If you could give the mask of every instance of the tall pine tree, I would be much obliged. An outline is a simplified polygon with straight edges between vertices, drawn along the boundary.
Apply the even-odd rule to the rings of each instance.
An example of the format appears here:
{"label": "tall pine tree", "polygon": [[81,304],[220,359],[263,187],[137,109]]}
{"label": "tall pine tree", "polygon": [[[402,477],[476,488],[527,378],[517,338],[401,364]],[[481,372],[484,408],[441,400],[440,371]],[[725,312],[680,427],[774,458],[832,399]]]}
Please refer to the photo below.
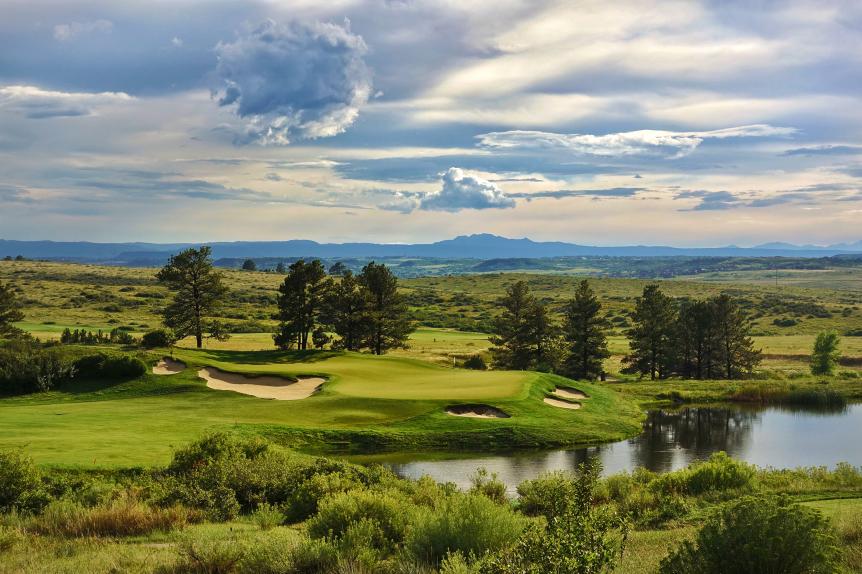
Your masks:
{"label": "tall pine tree", "polygon": [[344,270],[340,281],[334,285],[329,294],[325,308],[324,320],[340,338],[333,345],[338,348],[351,351],[356,351],[360,350],[368,328],[366,317],[366,296],[357,277],[350,270]]}
{"label": "tall pine tree", "polygon": [[20,330],[13,325],[14,322],[20,321],[25,317],[21,309],[21,305],[11,284],[5,284],[0,281],[0,338],[10,337],[19,334]]}
{"label": "tall pine tree", "polygon": [[278,302],[280,323],[278,332],[273,337],[276,345],[282,349],[287,349],[295,345],[297,349],[304,350],[308,348],[309,338],[319,320],[331,283],[327,278],[324,267],[318,259],[307,263],[301,259],[290,265],[287,275],[279,288]]}
{"label": "tall pine tree", "polygon": [[414,329],[406,304],[398,291],[398,279],[386,265],[370,262],[361,271],[358,280],[365,297],[365,309],[363,315],[365,319],[364,346],[369,347],[374,354],[380,355],[389,349],[406,347],[408,337]]}
{"label": "tall pine tree", "polygon": [[564,310],[563,337],[567,353],[562,366],[561,374],[573,379],[594,380],[600,377],[603,372],[603,361],[611,356],[607,344],[606,332],[609,327],[607,319],[601,315],[601,304],[586,279],[579,283],[573,299],[568,302]]}
{"label": "tall pine tree", "polygon": [[652,284],[645,287],[642,296],[637,299],[633,317],[634,325],[628,333],[632,353],[624,359],[628,370],[653,379],[663,379],[670,375],[673,369],[676,338],[676,326],[677,314],[675,302],[662,292],[657,284]]}
{"label": "tall pine tree", "polygon": [[493,345],[491,352],[494,363],[498,368],[517,370],[525,370],[543,366],[548,356],[552,331],[546,308],[530,293],[528,285],[523,281],[518,281],[507,288],[506,295],[497,302],[503,309],[502,314],[494,320],[495,335],[489,339]]}
{"label": "tall pine tree", "polygon": [[215,328],[216,323],[206,321],[206,317],[211,315],[220,307],[228,289],[222,284],[222,274],[214,269],[211,258],[211,249],[207,245],[197,249],[191,248],[171,257],[170,262],[159,271],[156,276],[159,282],[167,285],[173,292],[173,300],[163,311],[165,325],[171,328],[179,339],[191,335],[195,336],[197,348],[201,348],[204,332]]}

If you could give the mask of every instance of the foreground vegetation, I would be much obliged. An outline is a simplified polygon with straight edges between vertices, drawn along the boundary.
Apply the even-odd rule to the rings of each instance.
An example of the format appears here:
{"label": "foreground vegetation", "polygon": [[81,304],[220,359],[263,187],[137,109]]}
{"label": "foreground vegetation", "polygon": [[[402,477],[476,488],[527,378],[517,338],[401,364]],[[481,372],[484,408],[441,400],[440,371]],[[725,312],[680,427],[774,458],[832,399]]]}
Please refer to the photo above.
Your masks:
{"label": "foreground vegetation", "polygon": [[[790,470],[758,469],[720,454],[689,468],[660,475],[643,470],[598,479],[596,466],[583,467],[580,474],[552,473],[522,483],[513,499],[493,476],[478,472],[470,492],[459,492],[453,485],[400,479],[383,469],[296,454],[260,440],[216,433],[175,451],[169,464],[145,470],[39,470],[19,451],[0,451],[0,572],[186,572],[361,573],[365,572],[474,574],[546,572],[713,572],[710,561],[723,545],[735,551],[722,557],[725,567],[732,556],[738,571],[814,572],[855,571],[861,567],[862,470],[843,464],[833,471],[817,468]],[[740,535],[754,544],[735,545]],[[772,552],[760,552],[763,543],[772,545]]]}

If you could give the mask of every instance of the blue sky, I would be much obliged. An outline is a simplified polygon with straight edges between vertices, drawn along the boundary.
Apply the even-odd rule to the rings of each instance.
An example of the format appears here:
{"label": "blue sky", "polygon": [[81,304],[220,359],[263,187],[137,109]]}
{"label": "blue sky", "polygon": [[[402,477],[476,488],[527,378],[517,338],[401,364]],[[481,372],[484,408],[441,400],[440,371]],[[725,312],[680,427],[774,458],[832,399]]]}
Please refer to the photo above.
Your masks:
{"label": "blue sky", "polygon": [[277,0],[249,2],[0,0],[0,237],[13,239],[186,241],[307,238],[326,241],[418,242],[477,232],[594,244],[748,245],[775,240],[823,244],[862,239],[862,6],[858,1],[561,1]]}

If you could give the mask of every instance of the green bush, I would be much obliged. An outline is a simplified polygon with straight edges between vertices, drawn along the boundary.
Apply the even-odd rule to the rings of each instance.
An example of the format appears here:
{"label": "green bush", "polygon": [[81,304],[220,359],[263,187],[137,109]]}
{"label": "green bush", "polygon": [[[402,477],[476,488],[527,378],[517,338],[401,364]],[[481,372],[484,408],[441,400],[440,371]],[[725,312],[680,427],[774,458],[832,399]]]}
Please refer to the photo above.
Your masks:
{"label": "green bush", "polygon": [[670,495],[692,495],[696,496],[710,492],[718,492],[732,490],[740,490],[750,488],[757,470],[750,464],[732,459],[724,451],[713,454],[707,461],[693,464],[687,468],[661,475],[651,483],[651,488],[660,493]]}
{"label": "green bush", "polygon": [[480,570],[482,574],[535,574],[540,573],[571,574],[598,574],[613,571],[622,555],[628,530],[628,523],[607,508],[596,508],[596,493],[601,466],[597,461],[592,461],[580,467],[578,475],[573,481],[573,489],[564,509],[549,520],[545,529],[535,522],[515,544],[483,559]]}
{"label": "green bush", "polygon": [[26,338],[20,338],[5,342],[0,342],[0,395],[9,395],[48,391],[69,380],[75,375],[73,363],[65,357],[59,349],[44,348],[36,341]]}
{"label": "green bush", "polygon": [[484,496],[472,494],[450,496],[438,509],[424,509],[417,513],[417,517],[408,535],[406,545],[415,558],[426,563],[437,565],[449,552],[460,552],[467,556],[480,556],[486,553],[499,551],[515,542],[526,526],[526,519],[505,506],[500,506]]}
{"label": "green bush", "polygon": [[480,370],[487,370],[487,366],[486,362],[482,356],[477,354],[470,357],[463,362],[463,367],[467,369]]}
{"label": "green bush", "polygon": [[199,535],[195,537],[188,536],[182,539],[179,545],[180,560],[175,569],[176,573],[191,574],[232,574],[239,571],[240,564],[246,554],[248,548],[245,542],[236,538],[210,535]]}
{"label": "green bush", "polygon": [[144,334],[141,338],[141,346],[148,349],[164,347],[169,347],[175,343],[177,339],[176,336],[172,330],[166,328],[164,329],[160,329],[152,330]]}
{"label": "green bush", "polygon": [[534,479],[522,482],[517,488],[519,496],[520,511],[529,516],[545,516],[548,520],[563,513],[575,491],[575,486],[572,475],[563,471],[556,471],[541,475]]}
{"label": "green bush", "polygon": [[479,468],[471,478],[472,487],[469,492],[483,495],[495,502],[499,504],[508,504],[507,490],[505,483],[500,480],[496,473],[489,474],[486,468]]}
{"label": "green bush", "polygon": [[312,538],[328,538],[336,540],[343,538],[348,529],[361,522],[365,522],[374,529],[374,535],[370,541],[374,548],[386,551],[391,551],[404,540],[411,514],[411,506],[403,495],[397,492],[385,491],[360,490],[341,493],[323,500],[320,504],[317,515],[308,522],[308,532]]}
{"label": "green bush", "polygon": [[189,519],[189,513],[181,507],[163,508],[154,508],[140,502],[131,497],[125,497],[111,503],[90,508],[69,500],[59,500],[51,502],[33,522],[32,529],[42,534],[67,537],[112,536],[131,536],[147,534],[158,531],[166,532],[184,527]]}
{"label": "green bush", "polygon": [[48,503],[49,498],[44,489],[40,472],[31,459],[14,450],[0,450],[0,514],[15,511],[38,511]]}
{"label": "green bush", "polygon": [[268,503],[264,502],[259,505],[252,516],[253,521],[263,530],[269,530],[281,524],[284,520],[284,516],[279,510]]}
{"label": "green bush", "polygon": [[661,562],[660,574],[724,574],[768,572],[787,574],[807,574],[832,573],[837,571],[839,552],[836,536],[828,521],[817,511],[779,500],[749,496],[726,505],[708,519],[693,541],[687,541]]}
{"label": "green bush", "polygon": [[87,378],[126,379],[136,378],[146,373],[148,369],[146,364],[139,358],[126,355],[110,355],[103,353],[97,353],[79,358],[74,364],[77,376]]}

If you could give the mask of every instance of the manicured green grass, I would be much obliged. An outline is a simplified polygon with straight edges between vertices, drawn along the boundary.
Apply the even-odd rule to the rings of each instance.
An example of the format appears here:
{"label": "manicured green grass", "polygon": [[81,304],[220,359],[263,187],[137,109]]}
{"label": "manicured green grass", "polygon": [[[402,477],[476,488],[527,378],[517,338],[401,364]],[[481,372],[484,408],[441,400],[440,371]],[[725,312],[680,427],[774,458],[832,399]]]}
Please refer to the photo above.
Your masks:
{"label": "manicured green grass", "polygon": [[[285,445],[317,452],[366,452],[378,450],[444,449],[485,450],[524,447],[546,447],[599,442],[629,437],[640,431],[641,411],[633,404],[609,389],[541,373],[478,371],[446,368],[414,359],[331,352],[249,352],[181,349],[174,354],[190,366],[182,373],[170,376],[147,375],[135,381],[105,386],[82,382],[66,390],[0,400],[0,446],[22,446],[40,463],[66,465],[124,466],[165,463],[172,448],[193,439],[208,429],[223,428],[264,435]],[[328,378],[321,393],[300,401],[267,400],[208,388],[196,375],[198,368],[209,365],[240,373],[278,374],[288,376],[319,375]],[[554,408],[541,401],[557,384],[574,384],[591,396],[578,411]],[[507,419],[473,419],[446,415],[445,406],[461,403],[488,403],[512,415]]]}

